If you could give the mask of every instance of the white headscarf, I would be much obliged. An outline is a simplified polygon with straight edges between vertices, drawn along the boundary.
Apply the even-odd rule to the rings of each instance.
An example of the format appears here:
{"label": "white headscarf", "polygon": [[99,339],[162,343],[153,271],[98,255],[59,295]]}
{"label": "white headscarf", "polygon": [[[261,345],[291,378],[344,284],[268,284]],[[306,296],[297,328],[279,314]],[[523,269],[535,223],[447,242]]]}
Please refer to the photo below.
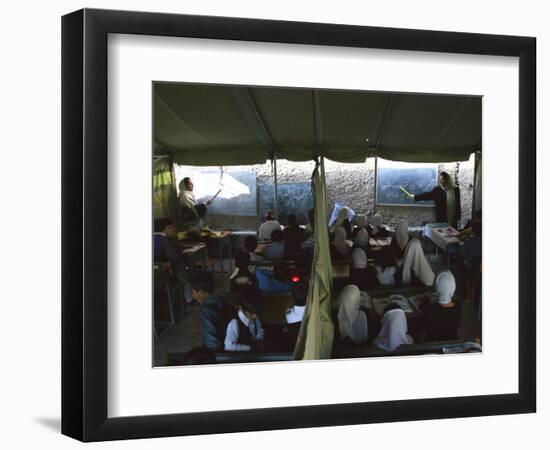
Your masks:
{"label": "white headscarf", "polygon": [[456,289],[456,283],[454,275],[449,271],[444,271],[439,274],[436,278],[435,285],[435,289],[437,297],[438,304],[447,304],[451,302]]}
{"label": "white headscarf", "polygon": [[401,250],[404,250],[408,243],[409,242],[408,225],[407,221],[403,220],[400,220],[396,228],[395,235],[395,236],[397,243]]}
{"label": "white headscarf", "polygon": [[383,220],[382,216],[378,213],[376,213],[372,218],[372,226],[373,234],[375,235],[381,230],[380,226],[383,224]]}
{"label": "white headscarf", "polygon": [[365,269],[367,266],[367,256],[365,252],[362,248],[357,248],[353,251],[352,256],[353,268],[361,269]]}
{"label": "white headscarf", "polygon": [[403,260],[402,280],[404,285],[410,284],[411,280],[411,272],[413,272],[425,286],[431,286],[434,281],[435,275],[430,265],[425,256],[419,240],[415,238],[411,238],[407,248]]}
{"label": "white headscarf", "polygon": [[368,246],[369,238],[368,233],[366,229],[361,229],[357,232],[355,240],[355,245],[363,248]]}
{"label": "white headscarf", "polygon": [[359,229],[365,229],[368,223],[367,218],[365,214],[357,214],[355,218],[355,222]]}
{"label": "white headscarf", "polygon": [[407,334],[407,322],[405,314],[402,309],[395,309],[386,312],[382,319],[381,329],[376,340],[376,345],[381,348],[388,351],[393,351],[401,345],[404,344],[413,344],[413,338]]}
{"label": "white headscarf", "polygon": [[343,224],[344,220],[349,219],[349,208],[345,206],[338,211],[338,213],[337,217],[331,228],[334,230]]}
{"label": "white headscarf", "polygon": [[359,310],[361,300],[360,291],[358,287],[354,285],[348,285],[343,289],[338,298],[339,309],[338,314],[338,320],[341,338],[350,337],[355,342],[363,342],[367,340],[368,336],[368,324],[365,314]]}
{"label": "white headscarf", "polygon": [[347,255],[349,251],[349,248],[346,242],[346,232],[342,226],[338,226],[335,230],[335,239],[334,244],[337,250],[343,255]]}

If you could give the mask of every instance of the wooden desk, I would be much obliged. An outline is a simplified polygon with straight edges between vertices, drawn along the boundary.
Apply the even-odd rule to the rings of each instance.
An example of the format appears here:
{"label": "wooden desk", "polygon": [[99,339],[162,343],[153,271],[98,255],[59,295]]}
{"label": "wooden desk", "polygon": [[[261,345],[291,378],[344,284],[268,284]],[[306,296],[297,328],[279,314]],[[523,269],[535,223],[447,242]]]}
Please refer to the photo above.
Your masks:
{"label": "wooden desk", "polygon": [[232,269],[231,240],[231,231],[216,231],[207,236],[193,237],[188,237],[183,240],[179,240],[184,244],[182,245],[189,244],[205,243],[209,252],[217,253],[217,256],[220,263],[221,272],[226,272],[223,255],[225,247],[227,250],[229,262],[229,267],[226,273],[230,274]]}
{"label": "wooden desk", "polygon": [[350,276],[350,268],[351,264],[347,261],[343,263],[335,262],[332,263],[332,274],[334,279],[338,279],[349,278]]}
{"label": "wooden desk", "polygon": [[207,264],[207,254],[206,249],[207,247],[205,243],[186,243],[182,244],[183,249],[183,253],[189,258],[189,262],[192,262],[198,255],[202,253],[202,262],[204,270],[206,270]]}

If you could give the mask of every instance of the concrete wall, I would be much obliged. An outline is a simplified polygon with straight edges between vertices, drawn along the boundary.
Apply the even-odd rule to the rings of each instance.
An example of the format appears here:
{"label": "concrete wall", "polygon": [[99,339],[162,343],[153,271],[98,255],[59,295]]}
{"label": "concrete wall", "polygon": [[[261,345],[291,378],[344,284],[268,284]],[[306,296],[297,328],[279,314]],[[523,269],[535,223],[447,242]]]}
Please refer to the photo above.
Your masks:
{"label": "concrete wall", "polygon": [[[421,226],[422,224],[435,221],[435,215],[434,208],[415,206],[375,206],[375,158],[370,158],[363,164],[349,164],[326,161],[325,165],[327,186],[328,208],[330,214],[336,201],[344,203],[352,208],[357,213],[364,213],[371,215],[377,212],[381,214],[387,224],[394,225],[401,219],[409,220],[409,226]],[[462,215],[461,220],[464,224],[471,216],[474,178],[474,159],[473,154],[469,161],[460,163],[458,169],[458,185],[461,191]],[[301,162],[294,162],[280,159],[277,163],[277,173],[278,183],[300,183],[310,180],[314,165],[313,161]],[[257,217],[231,216],[208,216],[207,223],[216,228],[241,229],[255,230],[261,222],[261,218]],[[273,183],[272,164],[269,162],[263,165],[245,166],[241,168],[254,171],[256,175],[258,184]],[[446,171],[454,178],[457,171],[457,163],[446,163],[440,165],[440,171]]]}

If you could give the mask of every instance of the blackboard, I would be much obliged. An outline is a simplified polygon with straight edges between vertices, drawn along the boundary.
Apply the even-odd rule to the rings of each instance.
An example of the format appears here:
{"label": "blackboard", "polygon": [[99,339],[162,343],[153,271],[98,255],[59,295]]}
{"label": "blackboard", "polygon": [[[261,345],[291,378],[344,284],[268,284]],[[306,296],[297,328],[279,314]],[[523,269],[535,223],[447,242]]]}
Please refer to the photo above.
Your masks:
{"label": "blackboard", "polygon": [[379,162],[377,168],[376,204],[384,205],[417,206],[434,206],[434,201],[426,201],[416,202],[411,200],[404,194],[400,188],[402,186],[409,192],[413,194],[418,194],[432,190],[436,186],[438,171],[437,165],[428,165],[409,163],[397,163]]}
{"label": "blackboard", "polygon": [[[293,212],[297,217],[298,224],[304,225],[309,222],[307,214],[308,210],[313,208],[314,203],[311,188],[311,182],[306,182],[302,183],[288,183],[278,184],[278,220],[283,225],[287,225],[287,215]],[[258,186],[258,209],[261,217],[263,218],[268,210],[275,211],[274,190],[274,184],[263,184]]]}

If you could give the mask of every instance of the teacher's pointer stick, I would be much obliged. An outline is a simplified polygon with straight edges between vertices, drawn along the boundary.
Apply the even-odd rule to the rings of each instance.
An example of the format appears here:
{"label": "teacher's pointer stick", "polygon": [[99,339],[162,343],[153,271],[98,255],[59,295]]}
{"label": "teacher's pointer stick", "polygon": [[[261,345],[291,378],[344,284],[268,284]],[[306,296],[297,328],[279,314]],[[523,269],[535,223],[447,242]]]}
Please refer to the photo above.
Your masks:
{"label": "teacher's pointer stick", "polygon": [[414,195],[412,194],[406,190],[403,186],[400,186],[400,188],[405,194],[406,195],[409,197],[411,197]]}
{"label": "teacher's pointer stick", "polygon": [[217,193],[210,199],[210,203],[217,197],[222,190],[223,189],[219,189]]}

